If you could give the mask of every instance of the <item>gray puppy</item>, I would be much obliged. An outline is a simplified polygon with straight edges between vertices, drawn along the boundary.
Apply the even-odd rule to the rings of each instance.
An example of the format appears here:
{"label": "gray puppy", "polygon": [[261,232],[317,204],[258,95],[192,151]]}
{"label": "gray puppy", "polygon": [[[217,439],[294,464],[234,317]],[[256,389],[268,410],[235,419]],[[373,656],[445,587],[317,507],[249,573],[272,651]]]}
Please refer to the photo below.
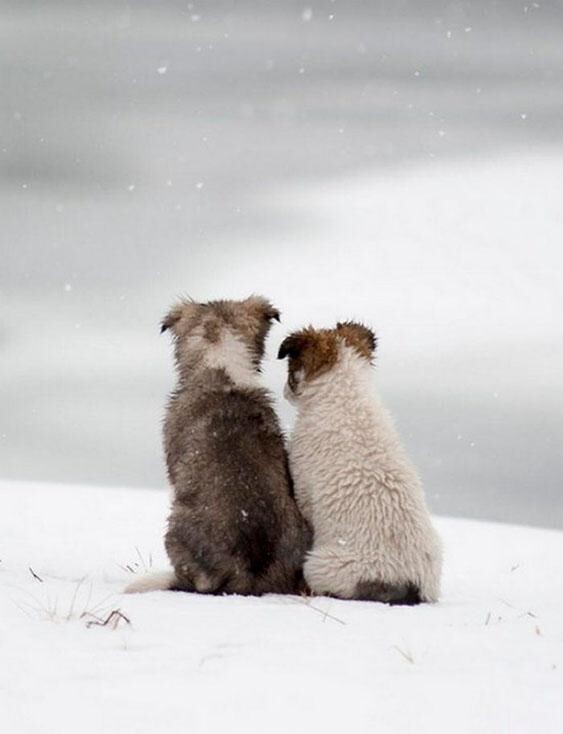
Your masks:
{"label": "gray puppy", "polygon": [[215,594],[229,593],[258,595],[269,592],[289,593],[301,590],[304,555],[310,543],[310,532],[295,503],[283,436],[268,392],[258,382],[265,341],[273,319],[279,320],[279,313],[265,298],[254,296],[243,301],[181,302],[174,306],[162,323],[162,331],[170,330],[174,337],[178,384],[169,401],[164,428],[164,442],[169,481],[173,489],[173,498],[165,544],[174,572],[141,579],[129,587],[127,591],[142,591],[166,588]]}

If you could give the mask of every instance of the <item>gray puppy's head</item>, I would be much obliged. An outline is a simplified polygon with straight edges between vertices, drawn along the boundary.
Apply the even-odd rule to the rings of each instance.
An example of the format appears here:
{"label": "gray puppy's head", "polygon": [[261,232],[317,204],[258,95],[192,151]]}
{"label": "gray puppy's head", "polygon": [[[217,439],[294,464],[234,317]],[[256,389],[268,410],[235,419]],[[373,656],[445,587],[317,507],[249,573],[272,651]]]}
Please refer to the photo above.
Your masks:
{"label": "gray puppy's head", "polygon": [[265,297],[253,295],[244,300],[221,300],[199,303],[189,300],[182,300],[175,304],[162,321],[161,332],[168,330],[174,335],[176,359],[180,372],[190,371],[200,366],[209,368],[218,367],[227,368],[229,373],[235,372],[239,375],[258,371],[264,354],[265,340],[271,326],[272,320],[280,320],[280,313]]}

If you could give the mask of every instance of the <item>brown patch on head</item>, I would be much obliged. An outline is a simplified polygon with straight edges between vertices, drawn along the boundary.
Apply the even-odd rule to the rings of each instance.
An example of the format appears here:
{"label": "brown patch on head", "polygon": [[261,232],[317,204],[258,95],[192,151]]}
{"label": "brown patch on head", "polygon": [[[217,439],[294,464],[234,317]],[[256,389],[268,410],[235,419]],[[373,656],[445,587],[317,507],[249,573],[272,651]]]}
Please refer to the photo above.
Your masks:
{"label": "brown patch on head", "polygon": [[323,329],[317,330],[311,327],[292,333],[282,342],[278,354],[278,359],[289,358],[288,369],[288,383],[293,393],[301,379],[309,381],[329,371],[336,364],[338,357],[338,346],[343,342],[368,360],[371,360],[376,344],[376,339],[372,331],[363,325],[352,322],[337,323],[336,329]]}
{"label": "brown patch on head", "polygon": [[290,386],[293,391],[301,375],[305,380],[311,380],[330,370],[337,361],[338,353],[338,339],[335,330],[315,330],[312,326],[300,331],[292,333],[282,342],[278,354],[278,359],[289,358],[288,371],[288,381]]}
{"label": "brown patch on head", "polygon": [[346,344],[356,349],[359,354],[371,360],[377,344],[376,338],[373,332],[367,327],[362,324],[350,321],[338,323],[336,329],[340,336],[342,336]]}
{"label": "brown patch on head", "polygon": [[187,300],[183,300],[176,304],[164,318],[161,325],[161,332],[169,329],[175,337],[178,362],[189,362],[190,354],[189,345],[184,345],[186,338],[192,336],[202,337],[204,341],[213,344],[219,342],[226,329],[237,335],[247,346],[254,365],[258,369],[264,353],[265,340],[273,319],[280,320],[279,311],[266,299],[260,296],[252,296],[244,300],[221,300],[199,303]]}

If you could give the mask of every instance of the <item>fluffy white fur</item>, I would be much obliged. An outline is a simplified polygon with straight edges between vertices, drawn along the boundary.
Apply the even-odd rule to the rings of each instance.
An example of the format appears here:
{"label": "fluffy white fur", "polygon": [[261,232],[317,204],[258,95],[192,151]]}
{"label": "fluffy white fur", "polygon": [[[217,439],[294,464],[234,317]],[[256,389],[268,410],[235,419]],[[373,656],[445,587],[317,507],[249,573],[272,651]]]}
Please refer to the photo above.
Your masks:
{"label": "fluffy white fur", "polygon": [[169,571],[163,571],[146,574],[137,578],[125,588],[124,593],[142,593],[163,590],[168,590],[172,588],[176,580],[175,572],[171,570]]}
{"label": "fluffy white fur", "polygon": [[406,582],[415,584],[423,601],[435,602],[439,595],[442,557],[440,540],[431,524],[420,480],[402,447],[392,420],[374,392],[372,365],[352,348],[342,343],[336,365],[328,372],[310,381],[300,381],[295,397],[298,413],[289,449],[290,461],[298,504],[314,530],[314,544],[305,562],[304,575],[312,591],[317,594],[330,593],[343,598],[352,598],[359,581],[379,581],[393,585]]}

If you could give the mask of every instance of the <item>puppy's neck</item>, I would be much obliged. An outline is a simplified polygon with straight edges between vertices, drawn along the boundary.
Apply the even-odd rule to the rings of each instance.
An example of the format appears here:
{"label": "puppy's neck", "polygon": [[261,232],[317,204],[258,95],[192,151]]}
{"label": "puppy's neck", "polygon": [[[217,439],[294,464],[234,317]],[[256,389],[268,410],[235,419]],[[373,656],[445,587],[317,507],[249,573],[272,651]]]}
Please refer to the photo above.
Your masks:
{"label": "puppy's neck", "polygon": [[330,371],[303,385],[301,395],[298,402],[298,406],[305,410],[312,408],[320,404],[326,405],[327,401],[335,408],[345,408],[350,405],[350,401],[361,399],[376,400],[372,366],[367,359],[359,354],[351,347],[341,343],[337,361]]}
{"label": "puppy's neck", "polygon": [[196,357],[191,366],[190,372],[199,372],[205,370],[222,370],[236,387],[256,388],[260,386],[258,372],[249,349],[242,339],[235,333],[227,329],[222,332],[217,342],[210,342],[197,335],[189,338],[190,343],[188,348]]}

